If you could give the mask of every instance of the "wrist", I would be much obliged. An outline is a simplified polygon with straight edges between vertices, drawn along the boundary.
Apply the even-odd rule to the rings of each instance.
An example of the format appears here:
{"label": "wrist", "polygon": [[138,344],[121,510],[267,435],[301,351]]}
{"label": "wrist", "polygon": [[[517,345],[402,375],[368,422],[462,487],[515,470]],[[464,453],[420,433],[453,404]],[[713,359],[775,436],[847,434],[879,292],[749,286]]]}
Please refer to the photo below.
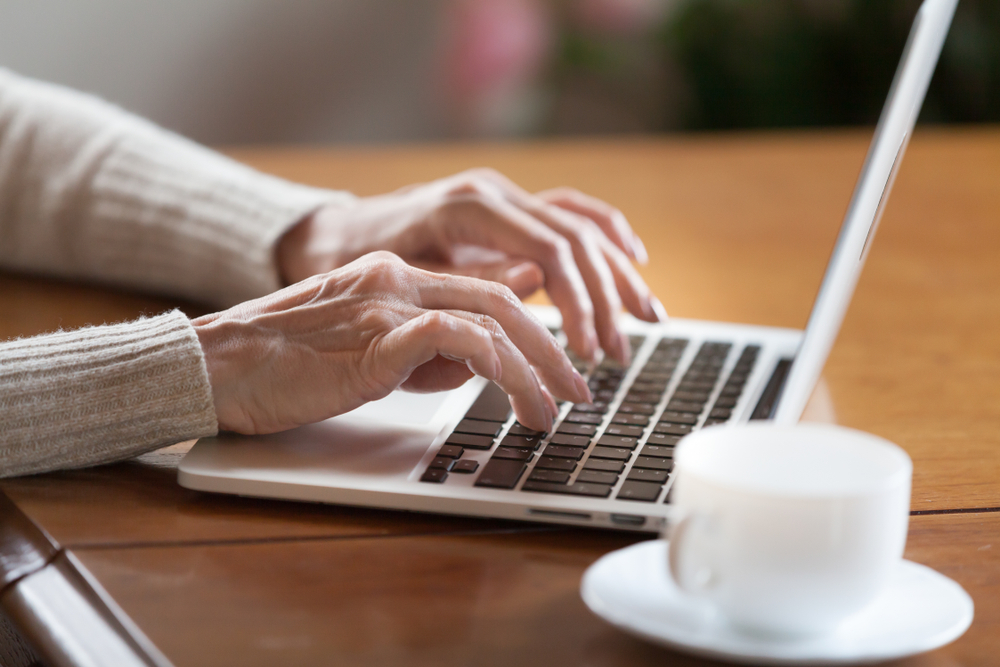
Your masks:
{"label": "wrist", "polygon": [[293,284],[312,274],[308,273],[308,248],[310,239],[315,233],[315,219],[318,211],[314,211],[291,227],[279,240],[275,251],[275,255],[279,276],[284,286]]}

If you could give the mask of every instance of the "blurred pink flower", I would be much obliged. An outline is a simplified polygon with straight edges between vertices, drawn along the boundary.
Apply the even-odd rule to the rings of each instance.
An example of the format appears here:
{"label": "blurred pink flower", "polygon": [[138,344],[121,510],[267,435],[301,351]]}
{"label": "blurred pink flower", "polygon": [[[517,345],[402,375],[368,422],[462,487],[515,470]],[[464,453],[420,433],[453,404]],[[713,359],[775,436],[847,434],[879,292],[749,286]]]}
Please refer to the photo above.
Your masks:
{"label": "blurred pink flower", "polygon": [[668,0],[576,0],[573,11],[577,23],[586,30],[592,32],[619,35],[633,35],[647,30],[659,21],[667,8]]}
{"label": "blurred pink flower", "polygon": [[445,46],[445,76],[448,87],[458,98],[477,98],[501,90],[516,88],[529,82],[539,74],[547,56],[551,40],[548,12],[539,0],[454,0],[450,8],[450,29]]}

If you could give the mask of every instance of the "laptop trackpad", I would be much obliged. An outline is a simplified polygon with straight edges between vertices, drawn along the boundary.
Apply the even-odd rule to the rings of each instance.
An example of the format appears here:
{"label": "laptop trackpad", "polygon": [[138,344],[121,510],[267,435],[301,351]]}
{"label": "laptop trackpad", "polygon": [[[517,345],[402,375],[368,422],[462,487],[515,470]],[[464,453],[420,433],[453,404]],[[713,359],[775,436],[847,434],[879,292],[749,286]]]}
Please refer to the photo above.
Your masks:
{"label": "laptop trackpad", "polygon": [[226,434],[201,440],[189,454],[182,466],[194,472],[199,469],[236,477],[252,478],[261,475],[273,480],[278,476],[297,483],[335,484],[335,478],[407,478],[420,461],[443,427],[442,409],[457,392],[426,394],[395,392],[384,399],[368,404],[351,412],[322,422],[275,434],[260,436]]}

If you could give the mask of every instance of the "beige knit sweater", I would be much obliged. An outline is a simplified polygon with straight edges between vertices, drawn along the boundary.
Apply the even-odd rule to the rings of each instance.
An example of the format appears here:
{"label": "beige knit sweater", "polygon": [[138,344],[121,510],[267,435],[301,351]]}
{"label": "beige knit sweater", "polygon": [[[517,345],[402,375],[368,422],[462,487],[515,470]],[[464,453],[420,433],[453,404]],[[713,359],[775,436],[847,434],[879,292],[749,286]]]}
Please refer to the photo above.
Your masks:
{"label": "beige knit sweater", "polygon": [[[104,282],[197,300],[221,307],[263,295],[280,287],[274,256],[274,244],[288,228],[323,203],[350,202],[349,194],[303,187],[256,172],[90,96],[26,79],[0,68],[0,268]],[[0,477],[102,463],[130,457],[163,445],[216,433],[217,424],[202,351],[189,320],[178,311],[133,322],[0,342]]]}

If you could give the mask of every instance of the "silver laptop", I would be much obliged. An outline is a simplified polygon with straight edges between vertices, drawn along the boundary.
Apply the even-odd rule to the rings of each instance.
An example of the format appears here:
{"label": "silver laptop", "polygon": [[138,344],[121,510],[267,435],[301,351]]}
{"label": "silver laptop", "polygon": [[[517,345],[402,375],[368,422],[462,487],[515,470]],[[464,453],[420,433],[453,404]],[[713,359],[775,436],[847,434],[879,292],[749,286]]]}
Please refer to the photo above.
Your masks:
{"label": "silver laptop", "polygon": [[[563,404],[551,433],[538,433],[516,423],[505,395],[495,385],[477,377],[456,390],[435,394],[394,393],[386,398],[324,422],[269,436],[224,435],[200,440],[180,463],[179,484],[191,489],[249,496],[646,531],[660,531],[668,514],[675,444],[687,433],[708,426],[719,428],[760,418],[789,423],[798,421],[819,377],[847,309],[942,48],[958,0],[925,0],[917,15],[805,332],[787,329],[676,319],[653,325],[627,317],[624,326],[633,347],[633,364],[622,368],[608,359],[596,365],[574,361],[591,386],[595,402],[584,405]],[[557,310],[541,307],[534,312],[555,331],[561,322]]]}

